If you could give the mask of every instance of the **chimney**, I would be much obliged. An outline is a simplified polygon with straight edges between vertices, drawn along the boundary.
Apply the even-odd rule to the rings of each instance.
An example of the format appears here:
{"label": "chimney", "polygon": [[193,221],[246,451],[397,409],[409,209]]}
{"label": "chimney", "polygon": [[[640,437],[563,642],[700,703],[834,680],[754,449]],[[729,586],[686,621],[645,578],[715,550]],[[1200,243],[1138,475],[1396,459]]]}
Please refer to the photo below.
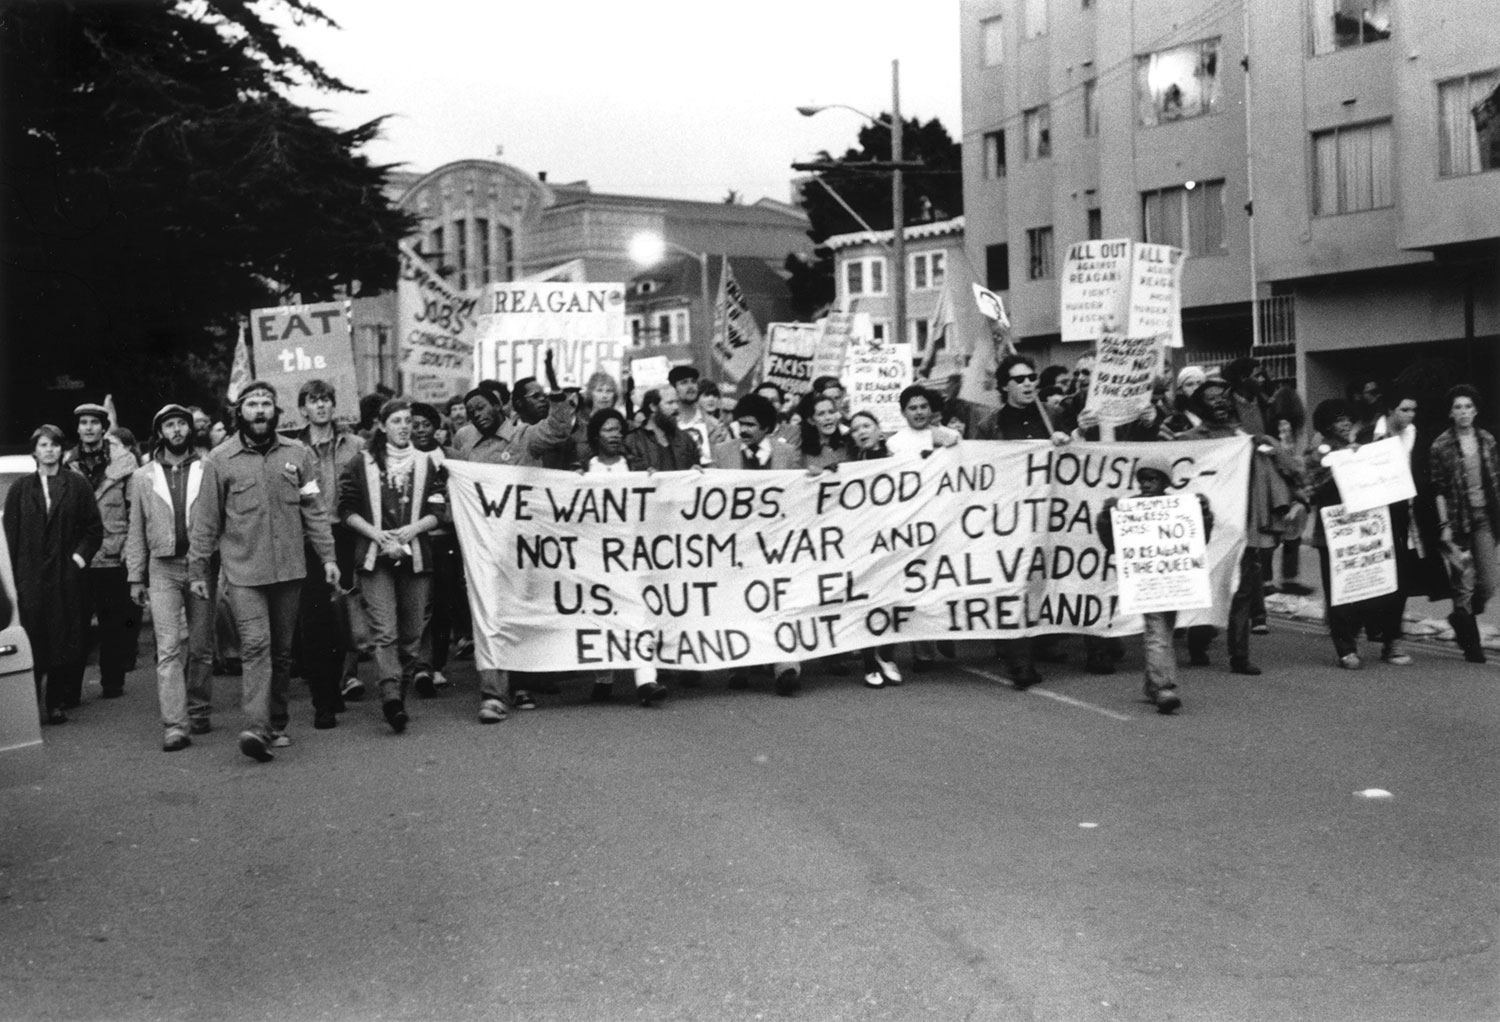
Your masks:
{"label": "chimney", "polygon": [[539,181],[543,183],[547,182],[547,171],[543,170],[544,171],[538,171],[537,176]]}

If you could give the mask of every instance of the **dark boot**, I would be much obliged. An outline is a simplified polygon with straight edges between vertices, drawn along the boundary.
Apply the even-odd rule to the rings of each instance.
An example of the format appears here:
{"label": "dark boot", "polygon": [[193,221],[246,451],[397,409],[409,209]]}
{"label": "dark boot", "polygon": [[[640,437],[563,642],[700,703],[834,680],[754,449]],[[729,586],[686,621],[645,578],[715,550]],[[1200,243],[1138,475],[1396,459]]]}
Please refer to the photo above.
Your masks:
{"label": "dark boot", "polygon": [[1466,660],[1473,663],[1486,663],[1486,656],[1480,640],[1477,621],[1471,612],[1455,609],[1447,618],[1455,633],[1455,639],[1464,653]]}

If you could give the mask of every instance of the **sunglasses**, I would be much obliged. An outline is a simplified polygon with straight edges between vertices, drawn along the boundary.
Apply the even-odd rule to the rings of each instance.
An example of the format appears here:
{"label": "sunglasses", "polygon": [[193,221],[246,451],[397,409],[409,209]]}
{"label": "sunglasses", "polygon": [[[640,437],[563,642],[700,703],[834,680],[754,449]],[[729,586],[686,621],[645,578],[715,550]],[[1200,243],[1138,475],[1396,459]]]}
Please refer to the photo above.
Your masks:
{"label": "sunglasses", "polygon": [[1037,380],[1039,376],[1035,373],[1027,373],[1018,375],[1014,374],[1009,375],[1008,380],[1012,383],[1023,383]]}

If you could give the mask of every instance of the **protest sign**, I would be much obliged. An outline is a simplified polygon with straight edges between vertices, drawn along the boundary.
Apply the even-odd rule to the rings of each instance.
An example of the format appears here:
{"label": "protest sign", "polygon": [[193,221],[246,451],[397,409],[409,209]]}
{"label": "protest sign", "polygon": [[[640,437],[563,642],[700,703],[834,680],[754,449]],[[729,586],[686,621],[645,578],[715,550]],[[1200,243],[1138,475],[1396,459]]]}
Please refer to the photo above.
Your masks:
{"label": "protest sign", "polygon": [[852,343],[849,348],[846,372],[851,410],[873,413],[887,433],[906,425],[898,404],[900,392],[914,381],[911,344],[897,344],[864,340]]}
{"label": "protest sign", "polygon": [[1004,326],[1010,326],[1010,322],[1006,313],[1001,296],[975,283],[971,285],[975,301],[980,313],[988,319]]}
{"label": "protest sign", "polygon": [[337,396],[336,415],[340,421],[357,421],[359,389],[354,364],[348,306],[344,301],[258,309],[250,313],[253,361],[258,377],[277,388],[282,428],[297,428],[303,424],[303,416],[297,405],[297,394],[302,385],[317,378],[333,386]]}
{"label": "protest sign", "polygon": [[1181,323],[1181,286],[1184,250],[1166,245],[1138,243],[1133,246],[1130,270],[1129,312],[1125,332],[1130,337],[1162,336],[1170,347],[1183,347]]}
{"label": "protest sign", "polygon": [[624,286],[619,283],[515,282],[491,285],[483,295],[476,352],[478,375],[512,384],[527,377],[535,377],[548,387],[547,366],[549,358],[559,387],[582,387],[594,372],[603,371],[618,379],[626,339]]}
{"label": "protest sign", "polygon": [[714,355],[725,380],[737,384],[747,380],[750,374],[761,367],[765,339],[755,321],[747,300],[734,275],[728,258],[723,258],[719,290],[714,312]]}
{"label": "protest sign", "polygon": [[1135,468],[1142,456],[1169,457],[1175,485],[1205,493],[1221,522],[1204,552],[1214,601],[1210,610],[1181,614],[1179,624],[1225,624],[1244,534],[1250,438],[1147,444],[1071,444],[969,442],[919,458],[847,462],[835,473],[724,470],[596,476],[448,460],[448,498],[464,557],[479,667],[550,671],[655,665],[695,670],[813,657],[903,640],[1006,638],[1064,632],[1110,635],[1140,631],[1140,619],[1117,613],[1113,561],[1098,542],[1093,526],[1103,498],[1131,494]]}
{"label": "protest sign", "polygon": [[1345,509],[1352,513],[1415,498],[1416,491],[1405,446],[1399,437],[1391,437],[1355,448],[1344,448],[1324,456],[1323,463],[1331,468]]}
{"label": "protest sign", "polygon": [[1140,497],[1121,499],[1112,513],[1119,587],[1119,610],[1126,614],[1205,608],[1212,605],[1202,511],[1198,498],[1193,493],[1179,493],[1153,497]]}
{"label": "protest sign", "polygon": [[397,329],[404,394],[413,400],[436,401],[467,391],[474,381],[474,343],[479,307],[479,296],[460,293],[443,280],[407,242],[399,245],[399,272],[397,286]]}
{"label": "protest sign", "polygon": [[1394,592],[1397,587],[1397,572],[1393,531],[1388,507],[1382,506],[1358,512],[1349,512],[1344,505],[1332,505],[1321,509],[1328,550],[1330,573],[1329,603],[1334,606],[1352,603]]}
{"label": "protest sign", "polygon": [[813,370],[821,332],[815,324],[793,323],[773,323],[768,325],[765,362],[761,378],[763,382],[777,383],[787,394],[799,396],[810,392],[814,374]]}
{"label": "protest sign", "polygon": [[1097,413],[1101,424],[1111,426],[1124,425],[1137,419],[1151,404],[1154,380],[1160,366],[1161,344],[1157,337],[1129,338],[1107,333],[1100,338],[1085,408]]}
{"label": "protest sign", "polygon": [[667,387],[671,364],[670,360],[665,356],[651,356],[632,360],[629,365],[629,371],[637,404],[646,392],[652,390],[660,390]]}
{"label": "protest sign", "polygon": [[1094,341],[1104,333],[1121,331],[1129,317],[1133,242],[1129,238],[1081,242],[1070,246],[1066,254],[1060,292],[1061,341]]}
{"label": "protest sign", "polygon": [[814,380],[823,376],[830,376],[842,380],[847,358],[847,351],[854,329],[854,313],[831,312],[826,318],[818,321],[820,332],[819,340],[813,363],[812,375]]}

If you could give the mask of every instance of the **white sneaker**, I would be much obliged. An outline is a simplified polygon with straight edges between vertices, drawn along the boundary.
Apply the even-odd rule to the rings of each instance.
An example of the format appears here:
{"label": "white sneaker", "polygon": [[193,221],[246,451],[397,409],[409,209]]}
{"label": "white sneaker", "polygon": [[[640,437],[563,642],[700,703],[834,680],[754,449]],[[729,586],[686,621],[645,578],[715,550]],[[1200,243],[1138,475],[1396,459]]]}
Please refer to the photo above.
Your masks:
{"label": "white sneaker", "polygon": [[505,721],[508,716],[508,711],[504,702],[500,699],[490,698],[482,701],[478,715],[479,721],[484,724],[496,723]]}
{"label": "white sneaker", "polygon": [[363,698],[365,694],[365,687],[359,678],[355,676],[350,676],[344,682],[341,689],[341,696],[347,700],[358,700]]}
{"label": "white sneaker", "polygon": [[452,684],[440,670],[433,670],[433,684],[435,688],[440,689],[450,686]]}
{"label": "white sneaker", "polygon": [[893,661],[885,660],[877,655],[875,659],[877,665],[886,682],[892,685],[901,685],[904,680],[898,665]]}
{"label": "white sneaker", "polygon": [[288,747],[292,744],[292,740],[285,732],[275,731],[270,732],[270,738],[268,744],[270,748],[283,748]]}

